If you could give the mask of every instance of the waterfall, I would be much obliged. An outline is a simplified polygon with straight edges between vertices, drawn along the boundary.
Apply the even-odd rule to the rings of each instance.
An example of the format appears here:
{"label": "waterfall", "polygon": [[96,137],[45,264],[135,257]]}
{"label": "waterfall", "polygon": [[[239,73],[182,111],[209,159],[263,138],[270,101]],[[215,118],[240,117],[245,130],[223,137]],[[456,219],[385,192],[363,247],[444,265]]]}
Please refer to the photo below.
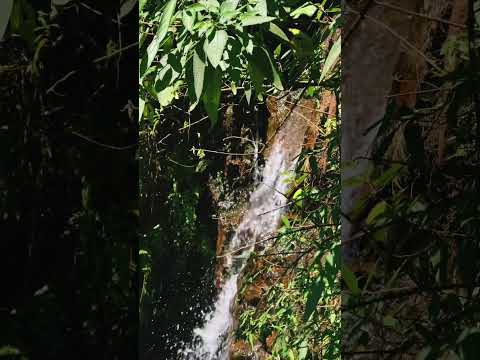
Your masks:
{"label": "waterfall", "polygon": [[302,145],[305,132],[305,126],[293,121],[291,117],[275,137],[272,146],[261,175],[261,179],[249,200],[249,207],[223,255],[227,274],[226,279],[214,304],[213,310],[205,315],[203,325],[193,331],[193,342],[178,353],[180,360],[228,360],[229,353],[230,334],[233,326],[232,307],[237,291],[237,281],[239,276],[256,244],[266,245],[272,239],[278,228],[282,215],[286,209],[287,199],[285,195],[289,187],[289,181],[293,174]]}

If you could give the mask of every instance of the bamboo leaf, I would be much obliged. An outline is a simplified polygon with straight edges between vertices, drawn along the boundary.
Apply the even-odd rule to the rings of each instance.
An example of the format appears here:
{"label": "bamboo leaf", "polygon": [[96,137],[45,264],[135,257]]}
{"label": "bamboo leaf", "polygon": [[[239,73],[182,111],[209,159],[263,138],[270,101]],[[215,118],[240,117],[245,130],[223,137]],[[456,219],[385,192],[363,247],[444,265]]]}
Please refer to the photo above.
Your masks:
{"label": "bamboo leaf", "polygon": [[341,38],[339,37],[334,44],[330,50],[324,65],[322,71],[320,78],[320,82],[321,81],[327,77],[335,65],[337,61],[339,58],[341,50]]}
{"label": "bamboo leaf", "polygon": [[270,32],[286,42],[290,43],[290,40],[283,30],[278,26],[274,23],[272,22],[268,25],[270,26],[269,29]]}
{"label": "bamboo leaf", "polygon": [[283,85],[276,65],[272,59],[269,53],[266,49],[262,47],[261,49],[262,49],[270,63],[273,80],[273,85],[279,90],[284,90]]}
{"label": "bamboo leaf", "polygon": [[141,121],[143,114],[145,106],[145,101],[144,99],[140,97],[139,100],[139,121]]}
{"label": "bamboo leaf", "polygon": [[388,205],[385,201],[382,201],[377,204],[374,207],[370,212],[367,217],[366,222],[369,226],[370,225],[379,217],[386,212]]}

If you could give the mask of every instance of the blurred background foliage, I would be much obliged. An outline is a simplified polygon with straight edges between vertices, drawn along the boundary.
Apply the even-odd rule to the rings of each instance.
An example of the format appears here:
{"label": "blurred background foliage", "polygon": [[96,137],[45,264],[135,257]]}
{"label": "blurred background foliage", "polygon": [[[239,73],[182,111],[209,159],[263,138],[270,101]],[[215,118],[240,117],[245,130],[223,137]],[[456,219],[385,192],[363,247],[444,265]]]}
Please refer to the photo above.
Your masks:
{"label": "blurred background foliage", "polygon": [[124,68],[135,61],[135,53],[126,51],[135,43],[138,26],[136,12],[126,12],[120,17],[122,6],[116,1],[37,1],[19,0],[14,2],[0,47],[1,167],[0,171],[2,235],[1,243],[3,284],[1,306],[0,357],[29,359],[100,358],[109,359],[132,358],[137,355],[137,276],[138,172],[135,156],[138,128],[135,106],[137,100],[136,79]]}
{"label": "blurred background foliage", "polygon": [[[351,179],[352,183],[368,178],[369,196],[358,205],[358,213],[365,212],[362,228],[364,235],[360,240],[361,252],[346,293],[342,298],[342,311],[345,330],[342,347],[347,358],[478,359],[480,353],[479,328],[480,223],[479,168],[480,111],[479,82],[480,70],[478,1],[451,1],[440,4],[446,6],[441,18],[431,18],[422,14],[415,17],[435,28],[427,44],[415,44],[426,50],[416,64],[419,69],[424,58],[430,63],[416,80],[414,92],[407,92],[400,84],[411,79],[399,70],[385,116],[380,121],[379,137],[373,156],[374,166],[360,179]],[[461,18],[453,22],[455,14]],[[456,12],[455,8],[465,10]]]}

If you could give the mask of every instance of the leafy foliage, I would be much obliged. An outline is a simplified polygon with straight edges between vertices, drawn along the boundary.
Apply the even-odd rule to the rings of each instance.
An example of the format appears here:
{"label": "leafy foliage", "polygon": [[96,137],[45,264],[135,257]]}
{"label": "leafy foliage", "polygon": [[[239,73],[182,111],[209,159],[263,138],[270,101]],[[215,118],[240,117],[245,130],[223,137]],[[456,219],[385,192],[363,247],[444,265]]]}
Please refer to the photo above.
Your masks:
{"label": "leafy foliage", "polygon": [[[2,222],[2,273],[6,274],[0,311],[2,319],[0,353],[6,358],[75,358],[79,356],[113,358],[136,356],[136,329],[130,325],[136,322],[136,226],[138,219],[137,175],[134,146],[138,135],[136,116],[128,101],[134,101],[131,84],[136,82],[124,68],[132,54],[122,50],[113,55],[110,50],[120,48],[119,33],[126,44],[137,41],[131,35],[138,26],[134,18],[125,19],[121,26],[113,22],[119,11],[119,3],[112,4],[89,1],[58,5],[48,0],[31,2],[22,0],[14,2],[8,26],[0,46],[0,105],[2,112],[0,131],[2,154],[0,169],[0,203]],[[122,62],[117,62],[119,53],[124,57]],[[68,61],[58,54],[68,54]]]}
{"label": "leafy foliage", "polygon": [[[200,214],[213,213],[212,199],[197,200],[190,197],[195,193],[207,195],[212,192],[210,185],[213,178],[218,179],[220,200],[228,203],[229,193],[236,194],[238,189],[252,181],[255,159],[245,155],[237,157],[239,153],[254,153],[253,148],[245,149],[266,137],[267,121],[265,98],[283,89],[303,89],[302,95],[320,101],[325,88],[338,92],[340,77],[338,64],[340,45],[338,34],[340,6],[338,1],[305,2],[288,0],[160,1],[141,1],[139,78],[140,86],[140,124],[145,150],[143,161],[149,162],[152,170],[142,176],[144,204],[157,204],[163,215],[160,221],[145,219],[143,232],[148,235],[142,245],[145,262],[144,283],[145,293],[150,294],[151,309],[146,304],[141,310],[146,323],[153,318],[163,322],[144,332],[158,331],[165,336],[155,343],[161,349],[148,351],[148,356],[175,354],[172,338],[188,341],[189,332],[199,321],[185,304],[180,304],[181,290],[165,299],[171,308],[166,309],[154,304],[169,285],[183,281],[181,275],[172,277],[166,273],[165,264],[171,274],[180,274],[193,268],[196,261],[203,270],[192,270],[206,274],[204,265],[212,262],[214,231],[200,228],[201,221],[185,222],[187,218],[199,219]],[[297,203],[281,231],[283,235],[272,251],[305,251],[304,260],[308,270],[291,263],[292,280],[288,292],[275,286],[271,288],[265,310],[254,315],[248,311],[241,315],[243,324],[238,331],[238,338],[264,339],[273,328],[284,329],[286,333],[278,338],[274,349],[275,358],[284,359],[296,358],[309,359],[321,354],[334,358],[338,355],[339,337],[338,291],[338,203],[339,185],[337,120],[324,120],[321,126],[322,134],[315,149],[303,153],[295,197]],[[199,291],[193,289],[195,309],[200,309],[197,302],[208,302],[213,293],[204,290],[200,300],[196,297]],[[317,160],[328,156],[328,170],[323,174]],[[250,169],[229,173],[233,162]],[[189,325],[179,319],[181,311],[193,320]],[[149,183],[161,185],[160,199]],[[176,234],[170,230],[177,223],[185,224]],[[308,226],[310,231],[289,233],[302,226]],[[176,203],[171,200],[180,196],[186,201]],[[145,348],[156,340],[146,339]],[[197,274],[197,283],[206,280]],[[234,144],[231,138],[243,139]],[[174,330],[179,322],[181,330]],[[269,272],[267,265],[262,271]]]}
{"label": "leafy foliage", "polygon": [[[268,3],[264,0],[237,1],[227,0],[220,3],[216,1],[186,1],[179,4],[173,0],[157,5],[147,1],[142,8],[140,40],[141,48],[140,74],[141,94],[142,102],[148,99],[154,103],[159,102],[160,110],[182,96],[188,96],[190,103],[190,111],[202,102],[213,124],[217,121],[222,88],[237,94],[238,89],[243,89],[246,100],[250,102],[251,92],[255,91],[261,101],[266,90],[265,82],[282,91],[284,81],[293,82],[285,77],[279,69],[277,61],[282,58],[285,62],[292,58],[291,53],[295,52],[295,58],[315,56],[312,43],[320,36],[317,29],[309,29],[316,39],[300,29],[288,26],[301,16],[313,17],[316,13],[318,19],[338,11],[338,7],[330,6],[324,0],[322,4],[309,4],[296,7],[292,1],[273,1]],[[329,59],[322,78],[326,75],[338,54],[339,40],[335,48],[336,54]],[[287,36],[289,30],[294,36]],[[152,30],[156,32],[152,39]],[[312,68],[317,62],[312,61]]]}

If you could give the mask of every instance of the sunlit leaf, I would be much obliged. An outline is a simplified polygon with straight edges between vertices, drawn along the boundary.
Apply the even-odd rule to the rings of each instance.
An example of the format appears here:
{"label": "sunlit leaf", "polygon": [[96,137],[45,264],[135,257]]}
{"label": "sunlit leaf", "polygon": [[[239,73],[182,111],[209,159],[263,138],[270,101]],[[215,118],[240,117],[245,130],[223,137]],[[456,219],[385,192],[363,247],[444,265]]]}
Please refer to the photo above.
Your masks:
{"label": "sunlit leaf", "polygon": [[241,20],[241,24],[243,27],[257,25],[269,22],[275,19],[275,17],[264,16],[252,15],[247,15],[249,16],[242,17]]}
{"label": "sunlit leaf", "polygon": [[310,5],[305,5],[301,7],[296,9],[289,14],[295,19],[298,19],[300,16],[305,15],[309,17],[312,17],[318,9],[318,7],[312,4],[308,4]]}
{"label": "sunlit leaf", "polygon": [[195,20],[195,14],[190,11],[185,10],[183,11],[182,12],[182,22],[185,27],[188,31],[192,31]]}
{"label": "sunlit leaf", "polygon": [[165,6],[162,12],[159,21],[159,26],[157,31],[152,41],[147,49],[147,56],[146,63],[144,67],[145,71],[150,67],[159,49],[161,43],[165,37],[167,33],[172,20],[176,5],[176,0],[169,0]]}
{"label": "sunlit leaf", "polygon": [[369,226],[370,225],[379,217],[385,213],[388,207],[388,204],[384,201],[380,201],[382,202],[377,203],[367,216],[366,222]]}
{"label": "sunlit leaf", "polygon": [[273,85],[279,90],[284,90],[283,85],[276,65],[272,59],[269,53],[266,49],[262,47],[261,49],[264,53],[269,62],[271,67],[271,71],[273,78]]}
{"label": "sunlit leaf", "polygon": [[224,30],[217,30],[215,34],[211,40],[206,39],[204,43],[204,51],[213,67],[216,68],[219,64],[219,63],[222,58],[224,50],[228,40],[228,33]]}
{"label": "sunlit leaf", "polygon": [[320,82],[321,81],[327,77],[330,73],[339,58],[341,50],[341,38],[339,37],[335,42],[330,50],[326,60],[325,61],[320,78]]}
{"label": "sunlit leaf", "polygon": [[258,12],[258,14],[264,17],[266,17],[268,13],[267,1],[265,0],[257,0],[257,2],[254,8],[254,10]]}
{"label": "sunlit leaf", "polygon": [[144,99],[140,97],[139,100],[139,121],[141,121],[143,114],[145,106],[145,101]]}
{"label": "sunlit leaf", "polygon": [[240,0],[224,0],[220,6],[220,14],[221,16],[225,16],[235,11],[238,5],[239,1]]}
{"label": "sunlit leaf", "polygon": [[274,23],[272,21],[269,25],[269,31],[281,39],[287,42],[290,42],[290,40],[283,30],[278,26]]}

